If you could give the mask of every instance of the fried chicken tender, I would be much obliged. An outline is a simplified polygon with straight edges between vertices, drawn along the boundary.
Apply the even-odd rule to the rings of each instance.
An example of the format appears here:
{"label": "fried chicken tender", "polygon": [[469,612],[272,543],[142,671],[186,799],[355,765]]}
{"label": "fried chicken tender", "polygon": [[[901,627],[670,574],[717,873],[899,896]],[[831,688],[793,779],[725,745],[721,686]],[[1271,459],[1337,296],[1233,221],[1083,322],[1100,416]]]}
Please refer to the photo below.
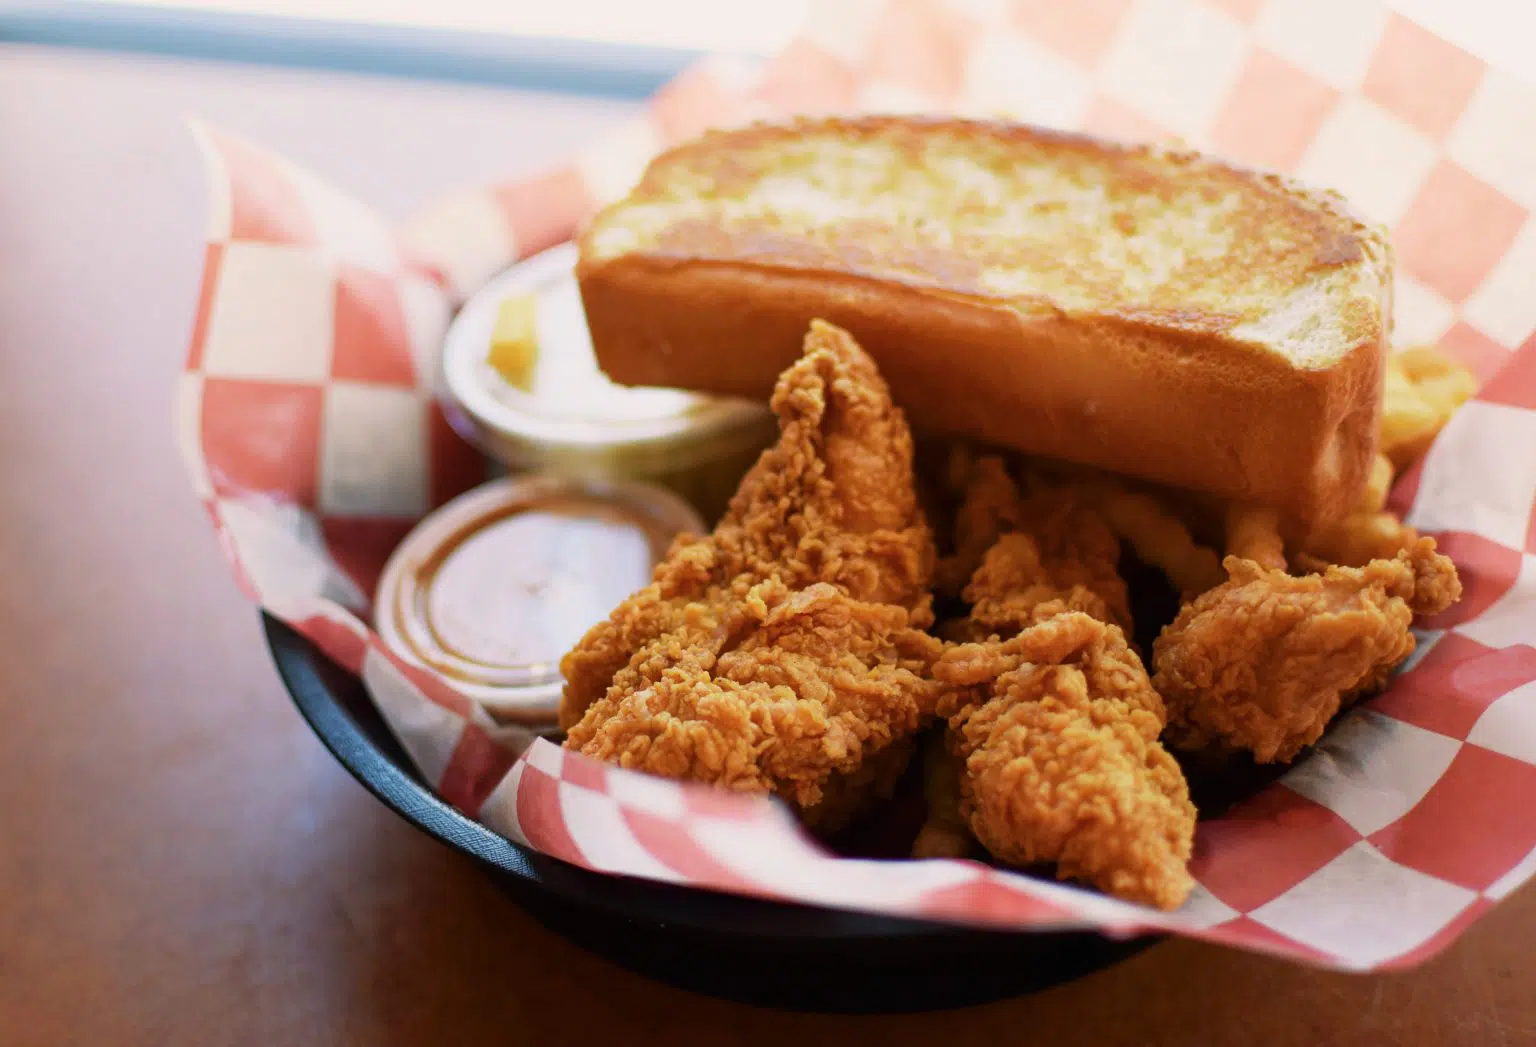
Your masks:
{"label": "fried chicken tender", "polygon": [[[1010,864],[1056,862],[1059,875],[1084,879],[1118,896],[1166,908],[1179,906],[1194,883],[1187,871],[1196,817],[1181,770],[1159,743],[1165,709],[1123,631],[1131,621],[1126,586],[1118,571],[1120,540],[1104,514],[1100,490],[1078,482],[1055,483],[1038,471],[1027,474],[1023,491],[999,458],[985,457],[971,461],[955,526],[955,552],[939,565],[941,586],[970,571],[962,596],[973,608],[965,620],[951,624],[946,635],[965,642],[948,650],[934,667],[934,677],[952,688],[938,709],[948,722],[947,741],[958,767],[959,817],[989,852]],[[951,767],[933,760],[928,769],[930,813],[913,851],[917,857],[953,853],[967,842],[954,820]]]}
{"label": "fried chicken tender", "polygon": [[1188,870],[1196,817],[1181,770],[1157,740],[1164,724],[1164,705],[1120,628],[1057,602],[1034,605],[1030,624],[1008,640],[961,645],[948,650],[934,667],[936,677],[956,689],[939,706],[948,717],[954,751],[965,763],[961,780],[962,810],[977,839],[996,857],[1014,864],[1055,862],[1060,876],[1085,880],[1116,896],[1166,909],[1178,908],[1194,885]]}
{"label": "fried chicken tender", "polygon": [[1118,573],[1119,541],[1099,514],[1074,486],[1054,484],[1038,476],[1027,477],[1028,492],[1022,492],[1000,458],[988,455],[975,461],[964,496],[956,516],[954,553],[939,563],[940,586],[960,575],[969,580],[962,589],[955,588],[972,607],[970,617],[949,631],[954,639],[981,639],[991,633],[1006,634],[1019,630],[1035,604],[1058,599],[1079,610],[1128,628],[1131,619],[1126,584]]}
{"label": "fried chicken tender", "polygon": [[1435,540],[1423,536],[1394,557],[1373,560],[1361,567],[1329,566],[1323,573],[1299,577],[1232,555],[1224,561],[1229,580],[1186,605],[1155,643],[1153,684],[1169,705],[1168,738],[1179,748],[1202,748],[1215,742],[1250,751],[1259,762],[1291,761],[1304,747],[1315,743],[1341,708],[1384,685],[1391,672],[1415,649],[1410,627],[1413,616],[1439,613],[1460,597],[1461,587],[1452,561],[1436,551]]}
{"label": "fried chicken tender", "polygon": [[[744,790],[778,792],[823,827],[846,819],[863,794],[878,790],[898,774],[912,748],[904,743],[933,708],[939,689],[926,674],[940,642],[927,635],[935,550],[914,489],[912,437],[874,364],[846,332],[820,321],[812,323],[802,358],[781,376],[771,403],[780,420],[781,437],[745,476],[722,521],[709,537],[680,539],[654,573],[652,584],[623,603],[561,661],[566,683],[560,714],[568,747],[627,767]],[[888,752],[877,766],[865,762]]]}
{"label": "fried chicken tender", "polygon": [[[927,675],[941,642],[910,625],[910,614],[900,606],[855,600],[833,584],[817,583],[796,592],[772,578],[752,588],[743,602],[729,606],[722,620],[703,617],[645,649],[569,733],[566,746],[621,766],[665,776],[706,781],[739,791],[775,791],[808,816],[808,823],[829,827],[846,821],[859,807],[853,786],[889,786],[900,770],[865,762],[907,740],[933,711],[941,690]],[[902,745],[900,765],[911,750]]]}
{"label": "fried chicken tender", "polygon": [[939,561],[935,575],[935,589],[956,597],[961,594],[988,551],[1004,533],[1016,530],[1022,525],[1021,494],[1003,459],[993,454],[974,458],[957,451],[950,463],[951,483],[960,490],[961,500],[955,511],[953,530],[954,551]]}
{"label": "fried chicken tender", "polygon": [[973,605],[969,617],[951,624],[946,632],[948,639],[980,641],[990,636],[1009,636],[1035,621],[1036,608],[1046,604],[1059,605],[1067,610],[1080,611],[1105,621],[1130,623],[1125,582],[1111,569],[1106,577],[1101,559],[1044,560],[1039,541],[1031,534],[1017,532],[1004,535],[994,544],[964,592],[964,598]]}

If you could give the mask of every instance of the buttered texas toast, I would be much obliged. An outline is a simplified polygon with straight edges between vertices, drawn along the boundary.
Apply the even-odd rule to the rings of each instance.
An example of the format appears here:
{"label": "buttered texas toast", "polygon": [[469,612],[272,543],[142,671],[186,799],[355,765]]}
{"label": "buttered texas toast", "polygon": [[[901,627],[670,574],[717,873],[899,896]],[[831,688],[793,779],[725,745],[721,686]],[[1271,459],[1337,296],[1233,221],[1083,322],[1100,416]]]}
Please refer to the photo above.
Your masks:
{"label": "buttered texas toast", "polygon": [[1383,232],[1352,215],[1338,196],[1199,156],[997,123],[874,117],[818,120],[713,133],[655,159],[632,195],[600,213],[583,235],[578,274],[598,361],[615,381],[763,398],[793,359],[812,317],[844,326],[871,352],[914,425],[931,432],[973,438],[1280,508],[1298,525],[1311,528],[1338,518],[1358,500],[1374,458],[1391,294],[1391,257]]}

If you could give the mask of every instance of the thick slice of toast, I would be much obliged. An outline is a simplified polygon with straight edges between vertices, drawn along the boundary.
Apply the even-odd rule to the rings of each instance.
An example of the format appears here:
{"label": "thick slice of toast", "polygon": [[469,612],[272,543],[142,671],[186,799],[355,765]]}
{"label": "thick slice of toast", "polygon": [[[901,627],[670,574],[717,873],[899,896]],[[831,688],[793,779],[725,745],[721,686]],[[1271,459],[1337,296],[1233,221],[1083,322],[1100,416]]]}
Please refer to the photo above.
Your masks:
{"label": "thick slice of toast", "polygon": [[955,120],[870,117],[818,120],[713,133],[655,159],[631,196],[600,213],[582,236],[578,277],[599,363],[615,381],[763,398],[793,359],[812,318],[846,327],[877,360],[898,401],[921,430],[991,442],[1170,484],[1277,506],[1299,527],[1317,526],[1342,515],[1360,494],[1374,453],[1391,298],[1391,252],[1383,232],[1352,215],[1339,197],[1200,156],[1012,125]]}

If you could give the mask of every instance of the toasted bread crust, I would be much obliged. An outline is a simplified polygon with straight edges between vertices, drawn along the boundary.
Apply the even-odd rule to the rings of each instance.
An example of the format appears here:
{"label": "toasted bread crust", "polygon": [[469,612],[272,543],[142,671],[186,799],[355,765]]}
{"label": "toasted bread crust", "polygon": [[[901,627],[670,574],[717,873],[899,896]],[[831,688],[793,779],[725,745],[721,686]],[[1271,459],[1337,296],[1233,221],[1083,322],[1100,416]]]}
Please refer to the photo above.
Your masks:
{"label": "toasted bread crust", "polygon": [[[792,359],[812,317],[844,326],[872,354],[915,426],[1279,507],[1303,530],[1346,513],[1364,485],[1374,450],[1390,299],[1390,255],[1383,234],[1351,215],[1338,197],[1187,153],[1113,145],[1082,136],[964,120],[818,120],[710,134],[655,161],[632,197],[600,214],[583,238],[578,277],[599,363],[618,382],[763,398]],[[921,184],[886,207],[899,218],[881,223],[856,213],[820,223],[762,201],[764,177],[797,177],[775,150],[808,141],[834,164],[844,141],[903,151]],[[964,201],[944,207],[944,181],[925,169],[926,149],[972,154],[1016,182],[1027,165],[1051,167],[1042,198],[1092,183],[1098,224],[1086,229],[1026,214],[1018,244],[1001,235],[1020,221],[1011,197],[979,219]],[[1145,223],[1160,222],[1168,209],[1210,257],[1145,260]],[[900,216],[910,197],[928,204],[933,226],[913,230]]]}

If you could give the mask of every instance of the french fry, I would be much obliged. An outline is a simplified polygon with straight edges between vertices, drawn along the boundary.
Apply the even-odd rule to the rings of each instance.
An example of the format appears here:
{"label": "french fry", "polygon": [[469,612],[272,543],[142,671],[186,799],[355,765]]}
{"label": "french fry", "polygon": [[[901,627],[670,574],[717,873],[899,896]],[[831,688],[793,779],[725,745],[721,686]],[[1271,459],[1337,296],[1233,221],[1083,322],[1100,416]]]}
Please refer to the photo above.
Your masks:
{"label": "french fry", "polygon": [[1398,470],[1405,469],[1426,449],[1444,423],[1440,413],[1422,395],[1399,361],[1393,356],[1387,362],[1382,416],[1380,426],[1380,448]]}
{"label": "french fry", "polygon": [[1284,543],[1280,533],[1278,513],[1272,509],[1234,503],[1227,509],[1227,554],[1251,560],[1268,569],[1286,570]]}
{"label": "french fry", "polygon": [[1397,469],[1404,469],[1425,452],[1455,411],[1476,393],[1478,385],[1475,375],[1448,355],[1433,347],[1423,346],[1406,349],[1393,355],[1388,361],[1381,435],[1382,450],[1389,456]]}
{"label": "french fry", "polygon": [[1312,544],[1306,551],[1332,563],[1356,567],[1364,565],[1375,559],[1393,557],[1413,543],[1417,533],[1392,513],[1384,512],[1351,514]]}
{"label": "french fry", "polygon": [[1187,597],[1203,592],[1226,580],[1216,551],[1196,543],[1184,522],[1151,496],[1127,490],[1107,481],[1093,483],[1089,489],[1106,521],[1115,533],[1130,544],[1140,558],[1163,571],[1173,583]]}
{"label": "french fry", "polygon": [[1478,386],[1477,378],[1472,372],[1447,354],[1432,346],[1407,348],[1396,355],[1404,372],[1416,388],[1421,398],[1441,415],[1442,426],[1452,413],[1476,393]]}
{"label": "french fry", "polygon": [[1477,392],[1477,380],[1470,371],[1458,370],[1444,374],[1426,377],[1417,382],[1417,389],[1421,398],[1440,415],[1442,427],[1454,412],[1469,400]]}
{"label": "french fry", "polygon": [[530,391],[539,350],[536,330],[537,296],[531,293],[510,297],[501,303],[492,336],[487,362],[509,384],[524,391]]}
{"label": "french fry", "polygon": [[1385,453],[1379,453],[1373,463],[1357,512],[1368,513],[1377,513],[1384,509],[1395,473],[1392,461]]}
{"label": "french fry", "polygon": [[1323,574],[1332,565],[1329,561],[1312,553],[1303,551],[1295,554],[1291,557],[1291,565],[1298,572],[1305,574]]}
{"label": "french fry", "polygon": [[934,731],[926,740],[922,755],[927,816],[913,844],[912,858],[967,858],[975,849],[975,840],[961,812],[960,776],[962,769],[960,760],[949,750],[945,731]]}
{"label": "french fry", "polygon": [[1395,352],[1394,357],[1407,377],[1416,384],[1420,384],[1428,379],[1457,374],[1471,376],[1471,372],[1448,354],[1433,346],[1415,346]]}

